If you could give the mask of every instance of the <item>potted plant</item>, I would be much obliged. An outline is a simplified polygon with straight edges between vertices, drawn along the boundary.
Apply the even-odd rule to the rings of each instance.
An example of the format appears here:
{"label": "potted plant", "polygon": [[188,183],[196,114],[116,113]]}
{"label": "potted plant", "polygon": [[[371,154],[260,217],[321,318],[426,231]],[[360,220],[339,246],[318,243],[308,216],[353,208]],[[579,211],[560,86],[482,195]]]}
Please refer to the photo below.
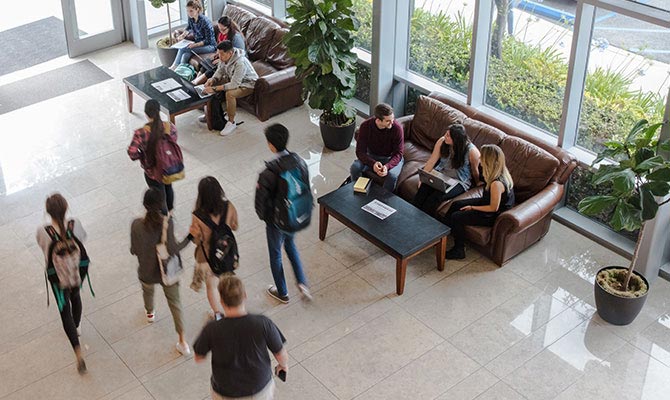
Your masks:
{"label": "potted plant", "polygon": [[587,197],[579,202],[579,211],[587,215],[608,214],[609,224],[615,230],[640,231],[631,263],[627,268],[611,266],[600,269],[597,274],[594,288],[597,311],[605,321],[618,325],[626,325],[633,321],[644,305],[649,287],[648,281],[642,275],[634,270],[645,226],[645,222],[654,218],[660,206],[670,201],[670,163],[660,153],[670,151],[670,141],[659,141],[656,133],[662,123],[650,124],[645,120],[639,120],[623,140],[614,140],[604,143],[605,149],[599,153],[592,166],[604,160],[611,163],[600,165],[592,179],[594,185],[610,185],[611,193]]}
{"label": "potted plant", "polygon": [[303,98],[308,98],[309,107],[323,111],[320,120],[320,128],[325,147],[334,150],[343,150],[349,147],[355,130],[355,112],[347,105],[347,101],[354,97],[355,92],[357,56],[352,50],[354,46],[353,34],[358,28],[358,22],[353,13],[352,0],[289,0],[288,15],[295,20],[284,38],[289,55],[295,59],[296,75],[303,82]]}
{"label": "potted plant", "polygon": [[160,39],[157,42],[158,55],[162,65],[166,67],[171,66],[177,54],[178,49],[171,48],[173,41],[172,26],[170,12],[170,4],[175,2],[177,0],[150,0],[150,2],[153,7],[158,9],[165,6],[167,10],[168,22],[168,36]]}

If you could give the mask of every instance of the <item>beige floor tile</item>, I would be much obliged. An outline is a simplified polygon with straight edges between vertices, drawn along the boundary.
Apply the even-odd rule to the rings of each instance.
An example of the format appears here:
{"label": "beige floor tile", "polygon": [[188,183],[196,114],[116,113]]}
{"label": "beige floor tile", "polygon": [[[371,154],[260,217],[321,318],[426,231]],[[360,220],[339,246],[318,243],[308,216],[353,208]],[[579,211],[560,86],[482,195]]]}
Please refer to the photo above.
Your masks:
{"label": "beige floor tile", "polygon": [[501,381],[494,385],[482,394],[475,399],[480,400],[525,400],[525,398],[520,394],[503,382]]}
{"label": "beige floor tile", "polygon": [[641,350],[670,367],[670,314],[664,314],[645,329],[634,338],[631,343]]}
{"label": "beige floor tile", "polygon": [[314,399],[333,400],[337,399],[329,390],[304,368],[300,365],[296,365],[290,369],[287,375],[287,381],[283,382],[276,378],[275,379],[276,388],[275,393],[275,399],[280,400],[309,400]]}
{"label": "beige floor tile", "polygon": [[382,400],[389,399],[433,399],[470,375],[479,368],[479,364],[447,342],[444,342],[377,384],[359,396],[360,399],[378,399]]}
{"label": "beige floor tile", "polygon": [[454,386],[437,398],[437,400],[470,400],[474,399],[481,394],[497,383],[500,380],[484,368],[481,368]]}
{"label": "beige floor tile", "polygon": [[319,244],[324,250],[337,259],[346,266],[349,267],[369,257],[382,251],[356,233],[349,229],[345,229],[340,232],[329,237]]}
{"label": "beige floor tile", "polygon": [[197,364],[192,360],[188,360],[154,378],[144,383],[145,387],[156,400],[169,399],[180,400],[197,399],[201,399],[209,393],[211,369],[209,357],[206,362]]}
{"label": "beige floor tile", "polygon": [[301,363],[312,374],[341,399],[350,399],[358,395],[433,348],[443,340],[419,321],[405,312],[391,310]]}
{"label": "beige floor tile", "polygon": [[449,342],[481,364],[485,365],[506,350],[544,325],[560,313],[567,309],[566,305],[535,288],[531,287],[490,312],[460,332],[450,338]]}

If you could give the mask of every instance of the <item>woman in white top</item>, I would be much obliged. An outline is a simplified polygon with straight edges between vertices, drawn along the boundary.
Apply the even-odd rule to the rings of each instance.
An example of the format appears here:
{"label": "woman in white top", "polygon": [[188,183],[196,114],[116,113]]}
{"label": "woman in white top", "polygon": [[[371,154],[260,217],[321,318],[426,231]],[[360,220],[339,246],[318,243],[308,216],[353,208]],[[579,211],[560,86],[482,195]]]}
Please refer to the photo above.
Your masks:
{"label": "woman in white top", "polygon": [[[81,375],[86,372],[86,365],[83,358],[78,337],[81,332],[79,327],[82,313],[82,305],[80,295],[80,287],[66,288],[60,288],[58,284],[52,283],[52,288],[59,309],[63,327],[73,348],[77,362],[77,369]],[[68,207],[66,199],[58,192],[46,199],[46,211],[51,218],[51,224],[39,227],[36,234],[36,239],[45,256],[45,262],[48,266],[53,241],[47,230],[52,227],[58,237],[66,237],[67,231],[66,225],[68,222],[65,218]],[[71,232],[80,242],[86,239],[86,233],[78,220],[73,220],[74,222]]]}

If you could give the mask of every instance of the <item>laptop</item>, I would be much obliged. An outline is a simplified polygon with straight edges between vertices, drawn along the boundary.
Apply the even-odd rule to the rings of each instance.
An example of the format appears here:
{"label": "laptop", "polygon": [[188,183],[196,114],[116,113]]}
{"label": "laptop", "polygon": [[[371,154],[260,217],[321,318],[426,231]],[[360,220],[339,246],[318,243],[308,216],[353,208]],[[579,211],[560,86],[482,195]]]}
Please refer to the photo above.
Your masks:
{"label": "laptop", "polygon": [[445,193],[449,191],[461,182],[453,178],[447,176],[437,171],[427,172],[420,168],[418,170],[420,180],[422,184],[426,184],[435,189],[441,192]]}

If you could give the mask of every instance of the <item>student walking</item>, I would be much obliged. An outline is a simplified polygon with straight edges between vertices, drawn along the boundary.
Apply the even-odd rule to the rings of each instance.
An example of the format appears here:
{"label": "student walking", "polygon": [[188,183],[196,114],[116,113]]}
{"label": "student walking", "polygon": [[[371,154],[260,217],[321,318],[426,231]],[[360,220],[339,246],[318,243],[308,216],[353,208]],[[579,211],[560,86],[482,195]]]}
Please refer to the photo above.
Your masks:
{"label": "student walking", "polygon": [[180,249],[174,236],[174,225],[173,218],[162,215],[163,195],[157,188],[151,188],[145,192],[143,203],[146,210],[145,217],[135,219],[131,226],[131,244],[130,253],[138,257],[138,275],[142,288],[144,304],[147,320],[150,324],[155,321],[154,290],[156,283],[161,285],[173,319],[175,329],[179,337],[176,347],[177,351],[185,356],[191,353],[185,338],[182,306],[180,300],[179,283],[167,286],[163,283],[156,251],[156,247],[161,241],[163,233],[165,220],[167,217],[166,246],[170,255],[178,253]]}
{"label": "student walking", "polygon": [[[275,284],[268,287],[267,294],[283,303],[288,303],[289,299],[283,267],[281,249],[283,245],[295,274],[299,290],[306,299],[312,299],[303,267],[294,239],[295,232],[307,226],[310,222],[312,206],[312,199],[307,166],[303,159],[295,153],[289,152],[286,148],[289,137],[288,129],[280,124],[273,124],[265,129],[265,135],[269,149],[273,154],[272,160],[266,162],[266,167],[259,175],[255,196],[255,209],[258,217],[266,223],[266,233],[270,264]],[[287,207],[293,207],[290,211]]]}
{"label": "student walking", "polygon": [[485,185],[482,197],[454,201],[449,210],[443,222],[451,228],[454,241],[454,247],[446,253],[446,259],[461,259],[465,258],[464,244],[465,240],[465,226],[493,226],[496,218],[501,213],[513,207],[515,201],[512,178],[506,166],[505,156],[500,147],[493,145],[483,145],[481,151],[481,163],[483,180]]}
{"label": "student walking", "polygon": [[[198,279],[197,276],[202,276],[205,280],[207,291],[207,297],[215,318],[223,316],[223,311],[217,286],[220,278],[212,269],[209,262],[214,262],[210,256],[211,252],[213,229],[224,223],[232,231],[238,230],[238,217],[236,209],[232,202],[225,197],[225,192],[216,178],[209,176],[200,180],[198,187],[198,195],[192,218],[192,223],[189,229],[189,237],[196,245],[195,256],[196,264],[194,274],[194,285]],[[236,248],[230,250],[237,252]]]}
{"label": "student walking", "polygon": [[211,350],[212,356],[211,396],[213,400],[240,399],[273,400],[275,387],[268,349],[279,363],[274,372],[285,379],[288,371],[288,354],[284,345],[286,340],[276,325],[268,318],[262,315],[249,314],[245,309],[246,292],[242,281],[233,275],[226,275],[221,277],[218,289],[225,315],[223,319],[211,322],[205,326],[194,344],[195,359],[197,363],[205,361],[207,355]]}
{"label": "student walking", "polygon": [[68,204],[65,198],[59,193],[55,193],[46,199],[46,211],[51,218],[51,223],[37,228],[36,239],[44,255],[51,288],[57,303],[63,327],[74,351],[77,363],[77,369],[80,374],[84,374],[87,370],[80,346],[79,337],[81,333],[80,325],[82,313],[82,306],[80,291],[82,276],[80,270],[82,266],[88,267],[88,258],[82,243],[86,238],[86,233],[78,220],[74,219],[66,220]]}

